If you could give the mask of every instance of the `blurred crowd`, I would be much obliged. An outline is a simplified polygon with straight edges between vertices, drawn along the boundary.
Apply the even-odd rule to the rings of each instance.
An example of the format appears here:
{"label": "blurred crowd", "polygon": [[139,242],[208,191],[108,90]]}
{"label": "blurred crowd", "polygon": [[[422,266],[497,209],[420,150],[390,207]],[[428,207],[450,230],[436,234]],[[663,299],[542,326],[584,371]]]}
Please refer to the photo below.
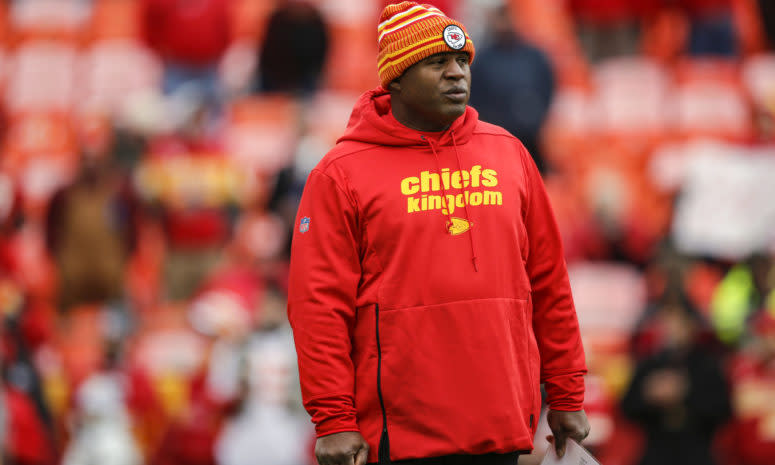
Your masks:
{"label": "blurred crowd", "polygon": [[[376,22],[384,0],[4,0],[0,5],[0,459],[1,465],[211,465],[313,465],[314,429],[301,405],[292,337],[285,317],[289,239],[305,177],[342,133],[357,95],[376,86]],[[542,170],[561,230],[589,364],[586,405],[593,431],[585,444],[607,465],[668,464],[772,465],[775,449],[775,137],[775,7],[767,0],[428,0],[467,25],[477,47],[471,103],[485,120],[501,125],[524,141]],[[545,426],[536,436],[536,453],[519,463],[538,463],[546,447]]]}

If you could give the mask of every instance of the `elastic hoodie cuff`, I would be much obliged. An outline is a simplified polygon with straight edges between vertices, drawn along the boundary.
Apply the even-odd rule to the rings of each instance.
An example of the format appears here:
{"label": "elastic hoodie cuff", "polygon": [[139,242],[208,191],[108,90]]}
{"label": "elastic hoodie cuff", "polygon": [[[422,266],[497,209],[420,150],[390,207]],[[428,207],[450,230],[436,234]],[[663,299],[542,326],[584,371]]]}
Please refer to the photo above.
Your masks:
{"label": "elastic hoodie cuff", "polygon": [[578,411],[583,409],[584,403],[584,372],[575,372],[566,374],[551,376],[544,380],[545,387],[547,394],[547,403],[551,409],[561,411]]}
{"label": "elastic hoodie cuff", "polygon": [[324,436],[342,432],[358,432],[360,431],[354,416],[348,415],[343,415],[339,416],[331,417],[320,422],[315,425],[316,435],[318,438]]}

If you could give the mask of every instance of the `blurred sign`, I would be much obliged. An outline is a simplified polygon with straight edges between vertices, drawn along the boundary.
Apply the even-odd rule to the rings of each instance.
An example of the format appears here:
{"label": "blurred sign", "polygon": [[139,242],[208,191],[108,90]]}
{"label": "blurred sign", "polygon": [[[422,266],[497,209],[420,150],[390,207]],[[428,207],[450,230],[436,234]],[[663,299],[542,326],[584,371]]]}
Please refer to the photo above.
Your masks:
{"label": "blurred sign", "polygon": [[672,233],[678,248],[685,253],[711,256],[733,260],[743,258],[753,252],[765,250],[772,245],[775,237],[775,148],[757,149],[732,146],[708,147],[707,151],[693,157],[688,161],[682,194],[677,202]]}

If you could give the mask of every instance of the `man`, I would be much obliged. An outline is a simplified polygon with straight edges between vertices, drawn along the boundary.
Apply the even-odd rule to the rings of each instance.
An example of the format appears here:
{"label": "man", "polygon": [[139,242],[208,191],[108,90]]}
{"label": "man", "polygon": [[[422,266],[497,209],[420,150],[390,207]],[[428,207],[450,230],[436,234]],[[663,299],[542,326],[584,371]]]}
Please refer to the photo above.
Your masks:
{"label": "man", "polygon": [[504,129],[478,121],[477,112],[467,106],[474,47],[462,25],[431,6],[405,2],[385,7],[378,27],[380,88],[364,94],[357,103],[343,138],[310,174],[300,205],[293,238],[288,310],[298,354],[303,400],[317,431],[316,455],[321,465],[362,465],[366,463],[457,464],[514,464],[519,453],[531,450],[541,401],[539,382],[545,383],[550,408],[549,419],[558,451],[564,451],[566,437],[583,440],[589,429],[583,407],[585,363],[557,227],[538,171],[524,147]]}
{"label": "man", "polygon": [[470,104],[476,108],[482,119],[502,127],[518,138],[533,157],[540,172],[545,173],[549,165],[540,152],[540,134],[550,108],[555,89],[555,79],[553,69],[547,56],[539,49],[531,45],[515,31],[508,6],[503,5],[492,10],[488,16],[487,31],[489,42],[486,48],[477,53],[477,63],[472,70],[472,77],[477,86],[471,97]]}

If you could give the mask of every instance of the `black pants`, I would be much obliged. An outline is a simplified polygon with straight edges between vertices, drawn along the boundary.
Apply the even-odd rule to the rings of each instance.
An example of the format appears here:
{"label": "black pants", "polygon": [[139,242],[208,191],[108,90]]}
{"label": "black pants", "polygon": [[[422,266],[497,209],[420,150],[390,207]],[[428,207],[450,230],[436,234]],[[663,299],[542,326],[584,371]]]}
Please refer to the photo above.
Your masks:
{"label": "black pants", "polygon": [[391,462],[395,465],[516,465],[520,454],[517,452],[512,453],[502,454],[466,455],[453,455],[430,458],[422,459],[416,459],[397,461]]}

